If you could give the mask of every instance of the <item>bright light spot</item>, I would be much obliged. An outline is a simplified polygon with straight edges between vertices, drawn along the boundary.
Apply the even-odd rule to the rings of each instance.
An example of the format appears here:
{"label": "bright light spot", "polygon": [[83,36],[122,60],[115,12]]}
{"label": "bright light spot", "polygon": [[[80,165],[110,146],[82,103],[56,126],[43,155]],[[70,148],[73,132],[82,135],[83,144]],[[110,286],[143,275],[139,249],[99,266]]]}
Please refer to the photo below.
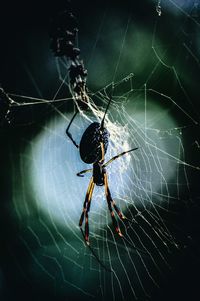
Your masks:
{"label": "bright light spot", "polygon": [[[174,128],[175,124],[170,117],[168,112],[155,105],[152,103],[146,113],[146,135],[144,127],[144,112],[140,111],[134,111],[132,106],[128,107],[129,118],[126,126],[117,124],[108,126],[108,130],[111,130],[111,139],[106,156],[106,161],[116,154],[134,147],[139,147],[139,149],[131,154],[126,155],[110,164],[107,169],[109,178],[110,193],[124,212],[133,201],[138,204],[151,197],[152,192],[159,191],[162,187],[162,183],[167,182],[174,175],[177,162],[164,153],[174,154],[177,158],[178,154],[177,138],[170,142],[170,148],[154,128],[155,125],[158,128]],[[78,224],[91,174],[87,173],[83,178],[77,177],[76,172],[93,167],[81,161],[78,151],[66,136],[65,132],[68,122],[60,117],[56,117],[47,124],[33,142],[30,150],[30,154],[34,159],[29,171],[30,180],[37,205],[50,219],[72,230],[79,230]],[[106,199],[105,198],[104,187],[95,187],[93,195],[90,216],[90,221],[91,229],[95,230],[99,228],[99,221],[102,226],[111,222],[108,212]],[[78,144],[84,131],[89,124],[83,117],[78,116],[72,126],[70,131]],[[73,115],[68,113],[67,117],[69,121]],[[149,138],[145,142],[145,135]],[[118,131],[112,130],[118,127]]]}

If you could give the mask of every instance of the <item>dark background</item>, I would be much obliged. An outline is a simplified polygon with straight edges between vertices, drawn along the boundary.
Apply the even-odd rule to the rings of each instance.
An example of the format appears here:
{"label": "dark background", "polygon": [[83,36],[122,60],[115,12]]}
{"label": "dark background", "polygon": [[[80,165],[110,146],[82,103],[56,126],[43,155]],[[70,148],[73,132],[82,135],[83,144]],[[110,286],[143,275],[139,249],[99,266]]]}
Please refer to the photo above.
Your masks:
{"label": "dark background", "polygon": [[[49,38],[48,33],[50,21],[54,14],[65,6],[64,1],[29,1],[1,1],[0,30],[0,83],[7,92],[51,99],[60,83],[56,74],[55,65],[51,66],[51,62],[54,58],[49,48]],[[17,238],[20,231],[20,222],[16,225],[13,221],[7,204],[11,198],[12,192],[11,177],[11,162],[9,158],[10,149],[16,157],[24,149],[26,142],[39,131],[37,120],[40,124],[51,112],[51,108],[42,105],[39,109],[13,110],[11,126],[4,126],[1,130],[1,219],[0,223],[1,243],[0,274],[0,299],[4,300],[73,300],[73,295],[68,299],[63,295],[54,296],[48,286],[39,281],[37,286],[31,282],[31,277],[27,278],[23,273],[23,267],[17,266],[14,256],[24,258],[24,267],[26,267],[27,255]],[[168,85],[168,79],[166,73],[164,78],[159,79],[159,74],[154,76],[150,85],[163,91],[168,95],[175,95],[183,107],[195,120],[199,120],[199,84],[200,80],[199,61],[199,15],[193,17],[198,23],[194,22],[184,14],[178,14],[174,5],[172,10],[164,10],[160,25],[162,29],[157,33],[164,48],[170,42],[167,48],[170,58],[169,65],[174,65],[177,71],[182,77],[185,89],[190,101],[188,101],[182,89],[178,88],[177,83]],[[190,239],[186,243],[187,247],[174,264],[174,268],[167,281],[163,283],[160,290],[153,292],[151,300],[199,300],[199,220],[200,216],[199,207],[199,170],[191,171],[189,168],[188,173],[191,192],[189,196],[190,200],[189,205],[180,207],[182,211],[181,225],[182,229]],[[147,1],[95,1],[78,1],[72,1],[73,10],[79,22],[79,40],[85,65],[87,65],[88,51],[94,44],[100,21],[105,10],[110,18],[117,15],[125,21],[130,12],[132,13],[132,20],[139,26],[147,28],[152,26],[156,19],[155,2]],[[184,131],[186,162],[198,166],[199,162],[199,149],[194,147],[195,141],[199,141],[199,126],[187,121],[183,115],[172,109],[180,125],[193,124]],[[140,87],[149,74],[150,66],[146,66],[144,70],[136,77],[135,88]],[[91,79],[90,72],[88,81],[91,82],[91,89],[98,87],[98,71],[95,79]],[[185,50],[183,46],[185,42],[190,45],[196,58]],[[106,79],[111,82],[114,66],[107,69],[108,74]],[[112,53],[108,53],[102,44],[102,51],[104,56],[112,56]],[[91,62],[91,71],[95,68],[95,62]],[[100,77],[105,70],[101,65]],[[183,198],[187,198],[182,190]],[[31,120],[30,126],[25,125]],[[59,96],[64,96],[64,90]],[[85,40],[90,41],[84,44]],[[110,41],[105,39],[105,43]]]}

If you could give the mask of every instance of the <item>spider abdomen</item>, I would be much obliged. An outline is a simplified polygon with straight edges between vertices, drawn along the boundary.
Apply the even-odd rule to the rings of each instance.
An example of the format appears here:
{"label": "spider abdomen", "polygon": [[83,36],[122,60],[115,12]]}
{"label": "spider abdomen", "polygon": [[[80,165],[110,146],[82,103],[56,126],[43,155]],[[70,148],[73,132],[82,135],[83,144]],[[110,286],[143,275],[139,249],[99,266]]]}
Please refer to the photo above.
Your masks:
{"label": "spider abdomen", "polygon": [[101,160],[102,158],[102,151],[100,142],[102,141],[102,142],[104,146],[104,154],[106,153],[108,145],[108,142],[109,134],[106,128],[101,129],[101,124],[97,122],[92,122],[94,123],[90,124],[83,134],[79,145],[80,155],[81,159],[86,163],[90,164]]}

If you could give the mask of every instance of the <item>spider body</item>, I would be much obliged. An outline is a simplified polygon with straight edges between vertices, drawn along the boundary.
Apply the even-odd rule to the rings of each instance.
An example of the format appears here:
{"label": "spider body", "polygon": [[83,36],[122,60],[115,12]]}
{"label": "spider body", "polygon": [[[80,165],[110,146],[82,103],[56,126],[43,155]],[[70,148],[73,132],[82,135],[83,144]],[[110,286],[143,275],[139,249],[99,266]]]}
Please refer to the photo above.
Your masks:
{"label": "spider body", "polygon": [[101,126],[101,124],[97,122],[92,122],[94,123],[90,124],[83,134],[80,143],[79,147],[80,155],[82,161],[88,164],[96,163],[100,161],[106,152],[107,150],[109,138],[109,134],[107,129]]}

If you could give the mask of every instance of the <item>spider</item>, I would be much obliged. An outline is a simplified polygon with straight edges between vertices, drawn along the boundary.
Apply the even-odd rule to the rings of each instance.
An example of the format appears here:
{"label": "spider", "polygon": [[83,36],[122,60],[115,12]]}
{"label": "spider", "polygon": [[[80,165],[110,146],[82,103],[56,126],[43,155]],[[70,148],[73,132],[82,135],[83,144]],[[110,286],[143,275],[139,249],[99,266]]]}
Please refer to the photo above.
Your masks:
{"label": "spider", "polygon": [[[114,211],[116,212],[120,220],[125,220],[125,217],[118,207],[115,202],[112,198],[108,183],[108,178],[106,168],[109,164],[118,158],[128,153],[138,149],[139,148],[133,148],[127,151],[125,151],[115,156],[106,162],[105,162],[104,158],[106,153],[109,141],[109,134],[108,130],[104,126],[104,122],[109,106],[111,102],[111,97],[109,100],[103,117],[101,123],[96,122],[91,123],[86,129],[82,136],[80,143],[78,147],[82,161],[88,164],[93,164],[93,167],[90,169],[83,170],[76,175],[82,177],[84,176],[82,175],[88,172],[92,172],[92,174],[86,194],[82,212],[80,217],[79,224],[80,229],[83,235],[85,241],[88,246],[89,244],[89,214],[92,196],[94,189],[95,185],[105,187],[105,193],[109,211],[111,216],[113,226],[115,230],[120,237],[124,237],[117,222]],[[83,232],[82,225],[85,220],[85,228]]]}

